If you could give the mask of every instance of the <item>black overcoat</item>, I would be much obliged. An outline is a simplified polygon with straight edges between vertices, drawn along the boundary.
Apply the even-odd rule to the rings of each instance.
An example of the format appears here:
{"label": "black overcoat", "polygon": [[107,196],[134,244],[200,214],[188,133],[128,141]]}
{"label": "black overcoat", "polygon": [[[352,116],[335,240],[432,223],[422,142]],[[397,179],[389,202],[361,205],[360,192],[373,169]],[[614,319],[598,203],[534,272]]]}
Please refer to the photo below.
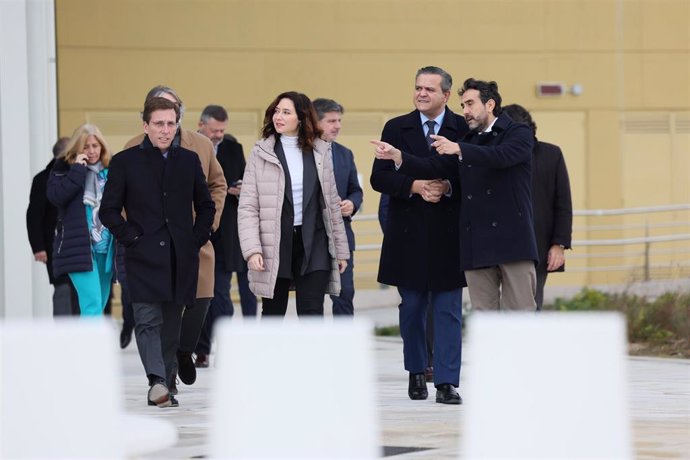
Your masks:
{"label": "black overcoat", "polygon": [[462,187],[462,201],[460,219],[461,268],[465,270],[484,268],[517,261],[538,260],[532,214],[531,187],[531,161],[533,141],[533,133],[527,125],[514,122],[506,115],[501,114],[495,122],[490,133],[471,132],[460,142],[462,161],[455,155],[438,155],[423,161],[411,155],[403,154],[403,162],[399,171],[422,178],[431,178],[443,174],[459,176]]}
{"label": "black overcoat", "polygon": [[[239,199],[236,195],[227,194],[219,226],[211,238],[216,252],[217,260],[222,258],[225,271],[232,272],[245,271],[245,264],[239,243],[237,214]],[[222,168],[228,187],[232,186],[236,181],[242,179],[246,165],[242,145],[236,141],[234,137],[226,135],[218,146],[216,157]]]}
{"label": "black overcoat", "polygon": [[[458,228],[460,202],[453,197],[443,197],[439,203],[428,203],[418,195],[409,195],[414,178],[410,175],[396,172],[392,161],[376,159],[373,165],[370,181],[374,190],[390,196],[386,226],[381,253],[378,276],[379,283],[417,290],[444,291],[460,288],[466,284],[460,268],[460,254]],[[389,120],[384,127],[381,139],[411,156],[422,159],[440,155],[430,150],[426,142],[419,112],[415,111]],[[468,131],[464,119],[447,108],[444,119],[438,133],[450,139],[457,139]],[[450,181],[454,191],[458,192],[460,188],[455,171],[450,174],[455,177]],[[448,178],[449,174],[441,174],[431,178]]]}
{"label": "black overcoat", "polygon": [[[539,258],[538,270],[546,271],[546,265],[549,248],[553,245],[561,245],[567,248],[571,248],[572,226],[572,203],[568,172],[561,149],[556,145],[535,140],[532,162],[532,191],[535,233]],[[565,265],[554,271],[564,271]]]}
{"label": "black overcoat", "polygon": [[[113,157],[99,215],[103,224],[109,228],[117,240],[125,246],[125,262],[131,302],[172,302],[179,304],[191,305],[195,302],[199,262],[199,248],[208,241],[215,211],[215,207],[209,193],[198,156],[193,152],[181,147],[171,146],[166,160],[158,149],[153,147],[146,136],[142,144],[123,151]],[[193,217],[192,209],[196,212],[196,221]],[[126,211],[126,219],[120,213]]]}
{"label": "black overcoat", "polygon": [[45,250],[47,257],[47,261],[46,266],[50,283],[55,285],[55,282],[66,282],[67,278],[63,276],[56,278],[54,277],[52,264],[53,258],[52,252],[56,226],[57,216],[57,209],[47,198],[47,184],[50,172],[55,162],[53,158],[44,169],[34,176],[31,187],[29,202],[26,214],[26,222],[29,241],[34,254]]}

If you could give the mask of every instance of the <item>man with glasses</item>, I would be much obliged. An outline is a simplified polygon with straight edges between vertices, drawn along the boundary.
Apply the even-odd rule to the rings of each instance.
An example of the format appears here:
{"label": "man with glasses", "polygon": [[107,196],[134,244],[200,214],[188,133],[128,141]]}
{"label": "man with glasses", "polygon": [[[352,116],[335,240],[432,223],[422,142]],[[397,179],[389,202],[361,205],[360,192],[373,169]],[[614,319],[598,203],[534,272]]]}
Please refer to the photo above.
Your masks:
{"label": "man with glasses", "polygon": [[[176,377],[178,373],[181,381],[187,385],[193,384],[196,380],[196,370],[192,356],[196,348],[210,303],[214,293],[214,275],[215,257],[213,245],[209,242],[201,247],[196,300],[185,305],[180,332],[180,347],[176,357],[178,365],[174,375],[170,376],[171,386],[171,393],[177,394]],[[215,204],[215,217],[212,229],[217,231],[224,206],[228,188],[221,166],[216,157],[212,143],[207,137],[199,133],[178,126],[171,144],[193,151],[198,155],[210,194]],[[169,100],[176,104],[180,112],[180,123],[183,119],[185,108],[183,102],[173,88],[160,85],[152,88],[145,97],[147,101],[154,97],[161,97]],[[124,148],[128,148],[140,144],[144,136],[139,135],[128,142]]]}
{"label": "man with glasses", "polygon": [[144,138],[141,143],[113,156],[99,214],[102,222],[126,249],[124,257],[130,296],[134,313],[136,341],[149,383],[148,404],[160,407],[177,406],[177,401],[170,393],[170,387],[173,383],[183,306],[193,304],[196,298],[200,248],[208,242],[215,213],[215,206],[210,196],[198,155],[173,143],[180,116],[178,105],[161,97],[154,97],[146,101],[143,114]]}

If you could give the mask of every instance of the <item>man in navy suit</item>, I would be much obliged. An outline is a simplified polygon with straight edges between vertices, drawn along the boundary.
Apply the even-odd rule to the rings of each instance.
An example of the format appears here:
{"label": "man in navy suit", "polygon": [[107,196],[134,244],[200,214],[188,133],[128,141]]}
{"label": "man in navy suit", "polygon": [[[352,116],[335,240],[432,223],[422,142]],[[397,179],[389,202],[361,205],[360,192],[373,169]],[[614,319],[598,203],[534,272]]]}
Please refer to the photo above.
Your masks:
{"label": "man in navy suit", "polygon": [[403,177],[430,178],[445,175],[460,178],[462,185],[462,204],[460,216],[460,232],[461,266],[466,277],[473,310],[536,310],[536,280],[535,265],[538,259],[532,214],[531,183],[531,164],[534,135],[527,125],[515,122],[502,112],[501,99],[496,82],[471,79],[466,80],[458,92],[466,121],[471,131],[458,143],[455,138],[442,134],[433,136],[432,146],[440,155],[433,155],[423,159],[409,153],[392,142],[377,142],[376,161],[386,160]]}
{"label": "man in navy suit", "polygon": [[[459,231],[460,187],[457,177],[449,181],[442,175],[426,180],[417,180],[410,175],[399,173],[391,161],[375,160],[370,182],[376,191],[390,196],[378,276],[379,283],[397,286],[401,299],[399,314],[405,368],[409,373],[408,396],[415,401],[428,398],[425,376],[428,359],[425,337],[427,307],[433,308],[434,328],[433,380],[436,388],[436,403],[459,404],[463,401],[455,388],[459,386],[461,359],[462,305],[462,288],[464,281],[460,267]],[[396,117],[386,123],[381,136],[383,142],[399,147],[411,156],[426,158],[437,155],[430,147],[432,135],[437,133],[451,138],[459,138],[469,130],[464,121],[446,106],[452,85],[452,77],[442,69],[435,67],[425,67],[417,71],[413,100],[416,109],[408,114]]]}
{"label": "man in navy suit", "polygon": [[316,111],[319,121],[319,126],[322,131],[322,138],[331,144],[335,179],[338,193],[341,198],[340,206],[350,250],[350,262],[345,270],[341,275],[341,292],[339,296],[331,295],[333,315],[338,316],[346,315],[351,317],[354,313],[353,300],[355,291],[354,286],[353,269],[354,265],[353,252],[355,248],[355,238],[352,229],[352,217],[361,206],[363,198],[363,192],[360,185],[352,151],[335,141],[341,129],[341,122],[344,109],[342,105],[331,99],[318,98],[313,101],[313,105]]}

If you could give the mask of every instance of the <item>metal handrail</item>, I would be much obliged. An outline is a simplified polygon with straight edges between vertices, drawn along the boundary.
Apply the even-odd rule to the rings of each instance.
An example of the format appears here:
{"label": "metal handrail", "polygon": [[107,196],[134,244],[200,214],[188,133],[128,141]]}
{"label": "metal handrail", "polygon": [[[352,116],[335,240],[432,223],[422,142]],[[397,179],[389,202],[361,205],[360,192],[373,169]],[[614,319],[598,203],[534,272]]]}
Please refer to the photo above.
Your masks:
{"label": "metal handrail", "polygon": [[[580,210],[573,210],[573,216],[607,216],[622,215],[641,214],[690,210],[690,204],[673,204],[671,205],[663,205],[643,207],[624,208],[604,209]],[[375,214],[357,214],[353,217],[353,221],[366,221],[377,220],[378,216]]]}

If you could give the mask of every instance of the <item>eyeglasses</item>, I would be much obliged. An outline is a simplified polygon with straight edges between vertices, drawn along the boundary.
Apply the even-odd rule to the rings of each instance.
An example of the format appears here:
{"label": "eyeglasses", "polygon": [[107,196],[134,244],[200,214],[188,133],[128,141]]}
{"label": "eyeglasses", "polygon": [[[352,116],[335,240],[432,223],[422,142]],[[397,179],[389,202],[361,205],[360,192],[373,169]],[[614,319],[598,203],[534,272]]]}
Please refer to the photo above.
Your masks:
{"label": "eyeglasses", "polygon": [[157,121],[155,122],[150,123],[150,124],[159,129],[163,129],[165,127],[172,129],[176,129],[178,124],[178,123],[174,122]]}

